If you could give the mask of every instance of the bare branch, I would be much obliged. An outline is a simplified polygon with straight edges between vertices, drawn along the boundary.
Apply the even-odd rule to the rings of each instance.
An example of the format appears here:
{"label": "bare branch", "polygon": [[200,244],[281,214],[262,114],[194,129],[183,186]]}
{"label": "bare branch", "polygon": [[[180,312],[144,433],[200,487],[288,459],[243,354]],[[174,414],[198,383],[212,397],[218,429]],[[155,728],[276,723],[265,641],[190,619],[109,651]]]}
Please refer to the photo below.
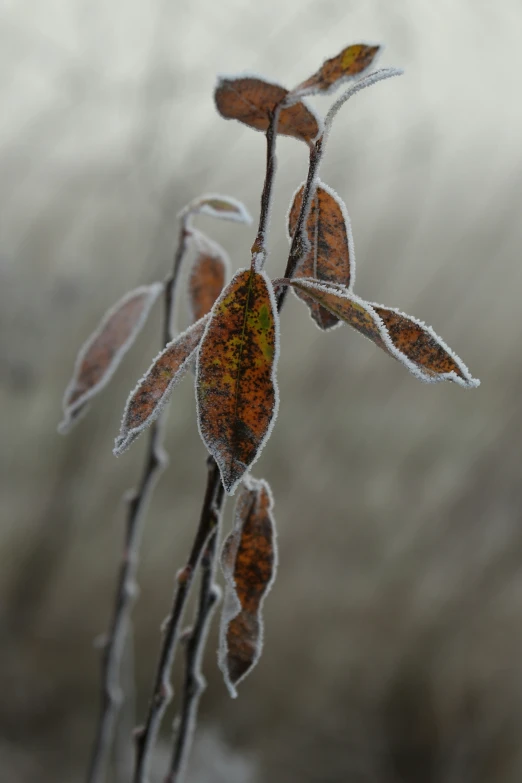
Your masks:
{"label": "bare branch", "polygon": [[201,562],[201,584],[197,611],[194,626],[186,641],[186,657],[184,686],[180,713],[174,724],[175,740],[169,770],[164,783],[179,783],[183,780],[192,744],[200,698],[206,687],[206,682],[201,671],[201,662],[210,624],[214,610],[220,598],[220,588],[213,583],[217,544],[217,528],[209,537],[207,546]]}
{"label": "bare branch", "polygon": [[[138,487],[130,496],[127,513],[124,550],[121,560],[111,623],[102,659],[101,691],[100,712],[87,775],[87,783],[100,783],[104,779],[113,741],[116,723],[123,698],[120,682],[123,653],[128,635],[133,602],[137,591],[136,578],[140,546],[148,504],[156,483],[168,460],[162,446],[166,417],[164,411],[152,425],[142,474]],[[173,305],[175,288],[190,232],[186,215],[182,215],[178,246],[175,253],[172,270],[165,283],[164,320],[163,325],[163,346],[172,340]]]}
{"label": "bare branch", "polygon": [[136,753],[136,762],[133,783],[145,783],[151,756],[164,712],[172,697],[172,688],[170,684],[170,674],[179,637],[179,632],[184,612],[195,572],[211,536],[218,536],[220,519],[224,496],[224,491],[218,467],[213,458],[209,458],[207,485],[199,525],[186,566],[178,572],[177,583],[171,613],[166,627],[154,684],[153,694],[150,702],[145,725],[135,731]]}

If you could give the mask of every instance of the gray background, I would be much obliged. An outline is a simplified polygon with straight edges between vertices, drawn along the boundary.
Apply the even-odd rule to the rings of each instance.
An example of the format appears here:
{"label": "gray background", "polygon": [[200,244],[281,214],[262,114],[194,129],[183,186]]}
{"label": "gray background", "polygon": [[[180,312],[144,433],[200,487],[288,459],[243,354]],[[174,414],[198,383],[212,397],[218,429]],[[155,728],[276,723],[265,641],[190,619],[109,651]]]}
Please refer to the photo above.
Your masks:
{"label": "gray background", "polygon": [[[217,117],[212,98],[216,74],[251,70],[292,87],[352,40],[386,43],[379,65],[404,67],[405,76],[367,90],[342,109],[329,142],[321,177],[344,197],[354,227],[358,294],[425,319],[462,358],[483,384],[472,392],[448,383],[426,387],[347,326],[323,336],[293,296],[282,317],[279,421],[254,473],[273,484],[281,567],[265,608],[266,640],[262,661],[231,702],[217,670],[213,635],[204,667],[210,685],[203,700],[192,780],[334,783],[338,781],[521,781],[522,685],[521,381],[522,111],[520,96],[522,13],[519,1],[389,0],[243,3],[236,1],[27,0],[0,4],[0,251],[2,463],[0,714],[0,761],[5,781],[82,781],[97,705],[98,658],[91,641],[107,627],[123,530],[122,494],[139,476],[145,439],[118,461],[110,453],[127,393],[157,352],[160,321],[156,312],[108,389],[71,436],[56,435],[61,399],[78,348],[107,308],[130,288],[163,277],[171,261],[178,209],[203,191],[218,191],[240,197],[257,219],[265,153],[263,135]],[[172,461],[153,500],[143,545],[135,619],[137,718],[143,715],[176,570],[182,565],[197,518],[205,477],[204,450],[197,433],[192,385],[187,378],[172,397],[167,445]],[[281,139],[268,270],[279,276],[287,258],[284,217],[291,196],[306,173],[307,148],[292,139]],[[200,219],[199,226],[228,249],[235,267],[248,265],[254,229]],[[229,502],[224,523],[230,526],[233,504]],[[324,113],[330,99],[315,100]]]}

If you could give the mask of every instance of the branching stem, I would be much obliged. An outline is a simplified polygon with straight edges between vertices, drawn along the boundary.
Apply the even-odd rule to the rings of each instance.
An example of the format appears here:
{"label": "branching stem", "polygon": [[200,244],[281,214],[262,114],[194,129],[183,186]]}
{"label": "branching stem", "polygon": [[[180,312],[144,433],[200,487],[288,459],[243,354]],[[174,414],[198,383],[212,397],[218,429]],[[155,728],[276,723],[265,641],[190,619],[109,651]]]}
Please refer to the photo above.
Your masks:
{"label": "branching stem", "polygon": [[[206,567],[209,574],[208,585],[204,575],[200,603],[208,614],[210,608],[209,603],[212,590],[213,557],[224,497],[224,491],[217,465],[214,459],[209,456],[207,484],[198,528],[186,566],[178,572],[172,608],[166,627],[151,699],[145,724],[135,732],[136,750],[136,761],[134,777],[134,783],[145,783],[151,756],[161,721],[166,708],[172,697],[172,689],[170,683],[170,674],[179,637],[179,632],[186,604],[194,576],[205,549],[212,554]],[[189,748],[190,732],[185,731],[184,737],[176,742],[176,747],[181,742],[179,751],[180,761],[185,758]],[[197,703],[191,704],[194,699],[194,693],[186,695],[184,701],[189,701],[186,720],[194,720]],[[201,640],[196,645],[196,653],[200,655],[205,635],[200,631]],[[199,621],[205,626],[206,617]],[[198,659],[193,657],[193,662],[198,663]]]}
{"label": "branching stem", "polygon": [[277,161],[275,152],[276,148],[277,128],[282,105],[278,105],[271,114],[269,124],[266,133],[267,146],[266,171],[264,183],[261,198],[261,204],[259,225],[256,239],[252,247],[252,267],[258,270],[262,269],[266,260],[268,253],[266,243],[267,234],[270,217],[273,185],[275,177]]}
{"label": "branching stem", "polygon": [[[306,223],[316,188],[318,173],[324,147],[323,142],[324,136],[320,135],[310,146],[310,159],[307,179],[304,187],[301,207],[291,245],[284,277],[288,279],[292,278],[299,263],[308,251],[310,246],[306,229]],[[278,312],[282,307],[287,296],[288,286],[280,288],[277,298]]]}
{"label": "branching stem", "polygon": [[[151,427],[142,475],[138,486],[129,497],[125,531],[125,545],[120,565],[111,623],[103,651],[102,665],[100,709],[98,722],[87,774],[87,783],[100,783],[104,780],[113,743],[119,710],[124,698],[120,684],[123,653],[128,635],[133,602],[137,592],[136,575],[138,566],[140,545],[149,501],[161,473],[168,461],[162,445],[166,419],[164,412],[156,420]],[[173,338],[172,329],[175,288],[190,233],[187,214],[182,214],[179,239],[173,262],[172,271],[165,283],[162,348]]]}
{"label": "branching stem", "polygon": [[194,625],[186,642],[186,655],[185,676],[179,720],[176,722],[174,746],[168,773],[164,783],[182,783],[192,743],[193,733],[196,722],[200,698],[206,687],[206,682],[201,671],[201,661],[213,612],[220,596],[220,589],[213,583],[218,531],[217,528],[210,536],[201,563],[201,584],[197,611]]}

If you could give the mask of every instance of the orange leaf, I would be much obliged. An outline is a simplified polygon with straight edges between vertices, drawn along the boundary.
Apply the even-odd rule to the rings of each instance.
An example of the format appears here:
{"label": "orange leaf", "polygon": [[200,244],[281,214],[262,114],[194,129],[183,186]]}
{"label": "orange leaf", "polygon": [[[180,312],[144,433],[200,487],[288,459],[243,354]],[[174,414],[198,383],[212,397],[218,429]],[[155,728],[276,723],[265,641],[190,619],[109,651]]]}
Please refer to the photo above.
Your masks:
{"label": "orange leaf", "polygon": [[198,352],[196,384],[199,428],[203,441],[219,466],[225,490],[231,495],[244,474],[257,459],[273,425],[278,407],[278,392],[275,380],[275,374],[279,350],[279,323],[272,285],[264,273],[249,269],[238,271],[214,306]]}
{"label": "orange leaf", "polygon": [[345,81],[360,75],[372,64],[380,48],[379,46],[371,46],[364,44],[355,44],[344,49],[336,56],[325,61],[319,70],[308,79],[292,90],[292,94],[303,95],[332,92]]}
{"label": "orange leaf", "polygon": [[306,293],[341,319],[353,327],[407,367],[416,377],[425,382],[452,381],[464,387],[478,386],[480,382],[472,377],[464,364],[431,328],[420,321],[397,311],[364,301],[344,287],[320,284],[312,280],[291,280],[291,285]]}
{"label": "orange leaf", "polygon": [[[299,264],[294,274],[296,278],[312,278],[322,281],[342,284],[352,289],[355,275],[355,260],[351,227],[344,203],[336,193],[323,183],[319,183],[311,202],[306,227],[310,250]],[[321,329],[326,330],[336,326],[339,322],[337,317],[299,290],[294,290],[308,305],[313,319]],[[302,203],[304,184],[295,194],[288,216],[288,232],[291,239],[295,232]]]}
{"label": "orange leaf", "polygon": [[268,483],[248,477],[245,481],[237,501],[234,528],[224,543],[221,563],[226,583],[220,631],[219,664],[223,672],[226,684],[232,696],[237,697],[236,686],[252,669],[261,655],[263,639],[262,604],[273,582],[277,566],[277,556],[275,526],[272,514],[273,502]]}
{"label": "orange leaf", "polygon": [[88,402],[106,386],[142,328],[153,305],[164,286],[160,282],[147,286],[142,286],[128,293],[107,311],[97,328],[79,351],[72,378],[65,392],[63,402],[64,417],[58,429],[62,433],[66,433],[88,409]]}
{"label": "orange leaf", "polygon": [[210,317],[205,316],[190,327],[169,344],[156,358],[151,366],[128,398],[123,415],[120,433],[115,442],[114,454],[118,456],[125,451],[141,432],[155,420],[170,397],[172,391],[189,367]]}
{"label": "orange leaf", "polygon": [[230,220],[243,223],[250,224],[252,219],[245,206],[238,200],[229,196],[225,196],[218,194],[206,194],[192,202],[188,207],[188,211],[194,214],[201,214],[216,218]]}
{"label": "orange leaf", "polygon": [[[268,129],[270,117],[277,105],[283,101],[289,93],[285,88],[254,77],[240,77],[220,78],[215,93],[215,100],[218,111],[225,119],[235,119],[251,127],[264,132]],[[312,113],[311,109],[300,101],[280,111],[277,133],[294,137],[309,143],[318,135],[320,129],[317,117]]]}
{"label": "orange leaf", "polygon": [[188,286],[189,290],[189,306],[192,316],[193,323],[209,313],[223,288],[229,267],[228,257],[224,250],[216,243],[212,242],[199,232],[192,231],[192,238],[196,246],[198,253],[191,269]]}

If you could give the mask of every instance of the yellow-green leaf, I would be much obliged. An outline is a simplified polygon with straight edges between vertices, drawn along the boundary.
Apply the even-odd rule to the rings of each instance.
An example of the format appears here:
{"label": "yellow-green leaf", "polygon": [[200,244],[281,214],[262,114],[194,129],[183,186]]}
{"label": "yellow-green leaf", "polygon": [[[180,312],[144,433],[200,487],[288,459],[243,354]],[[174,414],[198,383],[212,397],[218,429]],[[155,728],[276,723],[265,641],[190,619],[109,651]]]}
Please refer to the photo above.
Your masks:
{"label": "yellow-green leaf", "polygon": [[326,94],[336,89],[345,81],[360,75],[373,63],[380,47],[363,44],[356,44],[347,47],[334,57],[325,61],[319,70],[293,90],[291,94],[302,95],[321,93]]}
{"label": "yellow-green leaf", "polygon": [[248,269],[238,271],[215,304],[198,352],[196,386],[199,428],[203,440],[219,466],[225,488],[231,495],[245,473],[258,457],[272,427],[278,409],[278,393],[275,376],[278,357],[279,325],[272,285],[265,273]]}
{"label": "yellow-green leaf", "polygon": [[107,311],[98,326],[79,351],[72,378],[65,392],[63,402],[64,419],[59,426],[60,433],[66,433],[88,409],[90,402],[109,382],[124,356],[132,345],[143,326],[154,303],[163,289],[163,283],[156,283],[146,286],[142,286],[128,293]]}

